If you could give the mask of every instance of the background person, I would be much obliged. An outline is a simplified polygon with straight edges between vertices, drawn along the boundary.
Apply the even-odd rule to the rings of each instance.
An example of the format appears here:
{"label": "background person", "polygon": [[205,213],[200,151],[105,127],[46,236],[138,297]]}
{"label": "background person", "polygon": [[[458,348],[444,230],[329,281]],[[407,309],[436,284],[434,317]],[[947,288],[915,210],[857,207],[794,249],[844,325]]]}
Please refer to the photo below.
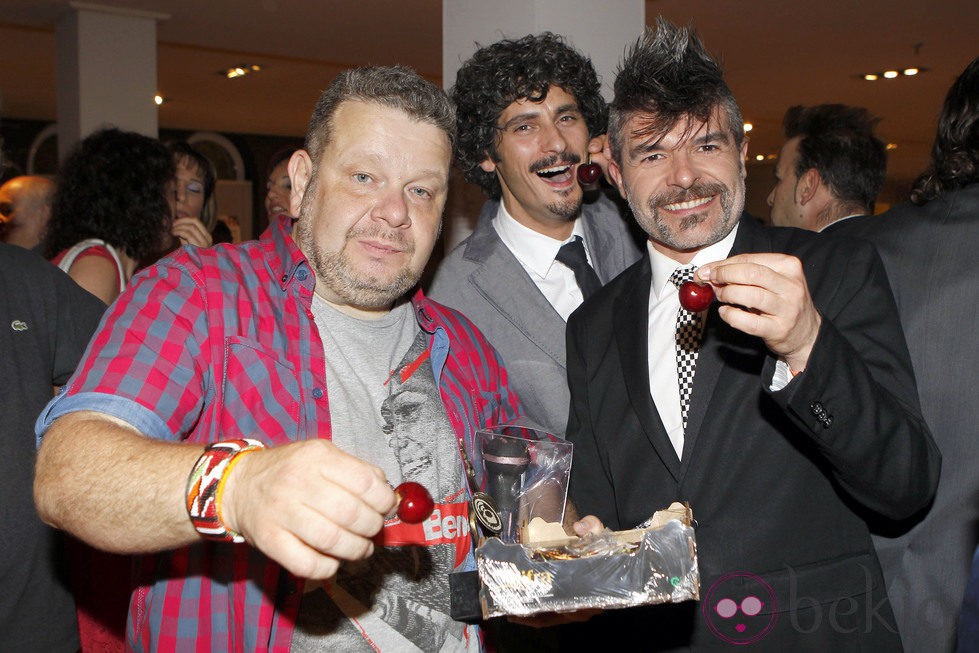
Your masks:
{"label": "background person", "polygon": [[783,124],[786,141],[780,151],[775,171],[776,184],[766,200],[771,208],[771,222],[778,226],[792,226],[815,231],[832,231],[844,220],[873,214],[875,202],[885,181],[887,161],[885,144],[873,131],[879,121],[864,108],[835,104],[825,104],[811,107],[793,106],[786,112]]}
{"label": "background person", "polygon": [[[974,59],[951,86],[941,110],[929,167],[913,184],[910,203],[900,205],[879,216],[845,224],[839,233],[871,240],[882,257],[895,297],[917,380],[922,412],[943,455],[943,470],[935,499],[923,518],[877,533],[874,540],[906,651],[913,652],[952,652],[956,643],[956,620],[979,535],[979,458],[976,447],[976,426],[979,422],[979,399],[972,390],[979,364],[979,345],[963,334],[979,321],[979,273],[972,260],[979,249],[979,59]],[[975,570],[967,596],[971,609],[966,608],[958,640],[964,651],[979,647],[979,626],[975,601],[979,593]]]}
{"label": "background person", "polygon": [[54,182],[44,177],[25,175],[12,178],[0,187],[0,241],[39,252],[51,213],[51,208],[55,187]]}
{"label": "background person", "polygon": [[74,653],[79,650],[79,635],[62,534],[42,523],[35,509],[31,490],[36,450],[33,428],[35,419],[52,396],[52,387],[64,384],[75,369],[106,306],[81,288],[54,266],[22,248],[0,242],[0,372],[5,380],[0,386],[0,405],[4,409],[0,428],[0,490],[4,499],[0,518],[0,648],[9,653]]}

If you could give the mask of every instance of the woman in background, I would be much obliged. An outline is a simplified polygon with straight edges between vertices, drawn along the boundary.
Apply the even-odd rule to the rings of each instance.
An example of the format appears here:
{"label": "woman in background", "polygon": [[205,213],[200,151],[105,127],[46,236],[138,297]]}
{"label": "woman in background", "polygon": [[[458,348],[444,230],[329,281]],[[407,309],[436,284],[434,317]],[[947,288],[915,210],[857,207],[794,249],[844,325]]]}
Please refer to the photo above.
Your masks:
{"label": "woman in background", "polygon": [[270,220],[280,213],[290,213],[289,204],[292,187],[287,168],[290,158],[299,148],[295,146],[287,146],[274,153],[269,162],[266,189],[265,206],[267,218]]}
{"label": "woman in background", "polygon": [[171,233],[176,224],[168,197],[174,194],[175,168],[172,155],[159,141],[136,133],[110,128],[94,132],[79,143],[62,168],[45,240],[45,256],[67,272],[79,285],[109,304],[122,292],[137,269],[183,242],[204,246],[210,245],[210,237],[203,225],[187,226],[183,223],[178,233]]}
{"label": "woman in background", "polygon": [[214,230],[219,223],[215,190],[216,186],[216,175],[212,162],[186,141],[174,141],[167,146],[173,157],[175,172],[173,193],[170,197],[174,220],[171,233],[178,238],[181,244],[195,244],[203,246],[211,244]]}

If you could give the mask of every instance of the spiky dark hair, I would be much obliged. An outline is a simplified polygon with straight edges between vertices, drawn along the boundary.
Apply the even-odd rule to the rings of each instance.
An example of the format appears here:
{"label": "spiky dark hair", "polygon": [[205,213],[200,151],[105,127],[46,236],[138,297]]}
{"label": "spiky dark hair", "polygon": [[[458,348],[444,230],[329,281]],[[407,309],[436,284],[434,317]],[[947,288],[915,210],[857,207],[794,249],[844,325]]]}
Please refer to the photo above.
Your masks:
{"label": "spiky dark hair", "polygon": [[786,140],[799,137],[795,176],[800,177],[809,169],[816,169],[835,197],[851,212],[872,211],[877,197],[885,181],[887,163],[886,144],[874,134],[874,129],[880,119],[874,116],[865,108],[838,104],[825,104],[810,107],[794,106],[789,108],[784,116],[783,127]]}
{"label": "spiky dark hair", "polygon": [[744,139],[742,114],[731,91],[724,81],[721,67],[709,54],[692,27],[678,27],[659,16],[654,31],[647,31],[628,51],[616,77],[608,131],[613,156],[621,161],[622,147],[625,141],[624,127],[629,118],[640,112],[644,117],[639,130],[632,136],[645,137],[666,134],[682,120],[707,122],[718,105],[726,112],[735,142],[739,147]]}

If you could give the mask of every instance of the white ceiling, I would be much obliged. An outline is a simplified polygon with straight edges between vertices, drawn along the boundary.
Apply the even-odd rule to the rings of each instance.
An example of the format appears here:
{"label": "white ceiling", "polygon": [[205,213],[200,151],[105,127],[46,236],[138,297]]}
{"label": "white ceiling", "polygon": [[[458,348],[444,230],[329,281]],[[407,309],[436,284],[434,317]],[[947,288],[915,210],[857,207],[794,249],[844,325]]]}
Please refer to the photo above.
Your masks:
{"label": "white ceiling", "polygon": [[[647,23],[659,13],[678,23],[694,23],[710,50],[723,60],[727,79],[755,128],[751,135],[750,155],[778,152],[782,114],[789,105],[839,102],[864,106],[883,118],[879,133],[899,147],[891,152],[890,178],[904,181],[913,177],[925,164],[941,102],[950,83],[978,53],[979,3],[974,0],[824,0],[819,2],[784,0],[646,0]],[[367,63],[408,64],[437,83],[441,77],[441,0],[214,0],[97,0],[99,4],[170,14],[170,18],[159,23],[158,80],[160,91],[171,100],[160,109],[160,127],[300,136],[316,97],[339,69]],[[0,90],[4,117],[55,120],[53,25],[69,0],[0,0]],[[918,77],[871,84],[854,77],[862,71],[913,65],[930,69]],[[243,61],[265,65],[263,73],[232,81],[220,78],[215,71]]]}

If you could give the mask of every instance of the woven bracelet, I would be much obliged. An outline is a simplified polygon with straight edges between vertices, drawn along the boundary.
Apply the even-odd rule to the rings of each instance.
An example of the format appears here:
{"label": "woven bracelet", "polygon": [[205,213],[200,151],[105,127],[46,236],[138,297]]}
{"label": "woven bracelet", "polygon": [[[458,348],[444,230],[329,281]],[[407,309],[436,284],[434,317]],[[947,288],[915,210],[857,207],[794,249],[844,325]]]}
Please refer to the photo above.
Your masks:
{"label": "woven bracelet", "polygon": [[251,439],[234,439],[210,444],[198,459],[188,478],[186,489],[187,511],[192,523],[199,534],[208,539],[229,542],[240,543],[245,541],[243,536],[227,528],[222,519],[220,510],[225,484],[231,472],[243,455],[265,447],[262,442]]}

